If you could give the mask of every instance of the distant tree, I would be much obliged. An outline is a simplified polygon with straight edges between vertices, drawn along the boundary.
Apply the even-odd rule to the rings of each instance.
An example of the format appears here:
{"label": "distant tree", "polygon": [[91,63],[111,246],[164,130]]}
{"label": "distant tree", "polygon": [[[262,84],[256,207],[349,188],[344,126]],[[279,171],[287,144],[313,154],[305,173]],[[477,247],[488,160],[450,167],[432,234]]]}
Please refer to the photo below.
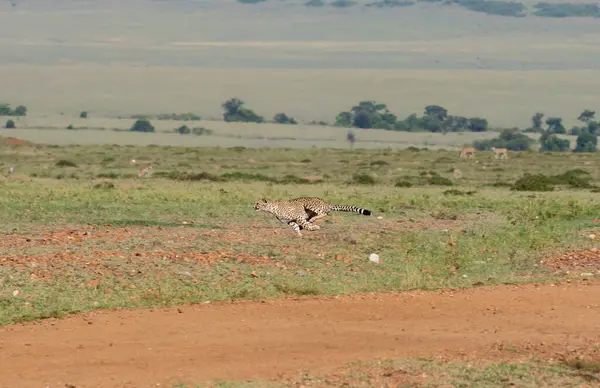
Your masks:
{"label": "distant tree", "polygon": [[430,105],[425,107],[425,110],[424,115],[426,116],[433,117],[437,118],[440,122],[444,121],[448,115],[448,113],[447,109],[437,105]]}
{"label": "distant tree", "polygon": [[10,104],[5,103],[1,103],[3,104],[0,104],[0,116],[26,116],[27,112],[27,108],[25,106],[21,105],[17,106],[14,110],[10,108]]}
{"label": "distant tree", "polygon": [[80,113],[79,117],[83,119],[87,119],[88,117],[88,113],[87,111],[84,111],[80,112]]}
{"label": "distant tree", "polygon": [[305,3],[305,6],[314,7],[321,7],[326,5],[325,1],[321,0],[310,0]]}
{"label": "distant tree", "polygon": [[579,115],[578,120],[586,123],[592,120],[594,120],[595,116],[595,111],[593,111],[586,109]]}
{"label": "distant tree", "polygon": [[546,121],[546,125],[548,126],[547,131],[551,134],[566,134],[566,130],[562,123],[562,118],[556,117],[549,117]]}
{"label": "distant tree", "polygon": [[3,103],[1,104],[0,105],[0,116],[11,116],[12,114],[12,109],[11,109],[9,104]]}
{"label": "distant tree", "polygon": [[564,18],[567,17],[600,17],[600,8],[597,4],[585,3],[570,3],[565,1],[560,3],[550,2],[539,2],[534,5],[535,9],[533,13],[535,16],[542,17]]}
{"label": "distant tree", "polygon": [[330,3],[331,6],[339,8],[343,8],[350,7],[356,5],[356,1],[352,0],[335,0]]}
{"label": "distant tree", "polygon": [[335,121],[335,125],[337,126],[344,127],[348,127],[352,125],[353,121],[353,114],[350,112],[340,112],[336,117]]}
{"label": "distant tree", "polygon": [[13,114],[15,116],[26,116],[27,112],[27,108],[21,104],[14,109]]}
{"label": "distant tree", "polygon": [[443,123],[444,131],[453,132],[457,132],[467,130],[469,129],[469,119],[462,116],[458,116],[448,115],[446,119]]}
{"label": "distant tree", "polygon": [[561,139],[555,134],[551,133],[551,126],[549,125],[548,129],[545,130],[540,137],[539,140],[541,146],[539,151],[558,152],[565,152],[569,150],[570,146],[570,141],[567,139]]}
{"label": "distant tree", "polygon": [[183,125],[175,129],[175,133],[176,132],[183,135],[184,134],[189,134],[193,131],[186,125]]}
{"label": "distant tree", "polygon": [[489,150],[493,147],[498,148],[506,148],[513,151],[521,151],[528,150],[536,142],[528,136],[522,133],[521,134],[517,128],[503,130],[497,138],[481,140],[477,140],[473,142],[473,147],[480,151]]}
{"label": "distant tree", "polygon": [[598,130],[600,129],[600,125],[598,122],[594,121],[588,121],[587,131],[591,134],[595,136],[598,136]]}
{"label": "distant tree", "polygon": [[260,123],[264,122],[264,118],[258,115],[252,110],[244,107],[245,103],[241,100],[237,98],[233,98],[221,104],[225,111],[223,115],[224,121],[229,122],[253,122]]}
{"label": "distant tree", "polygon": [[12,120],[10,119],[6,121],[5,126],[6,129],[15,129],[16,127],[15,122]]}
{"label": "distant tree", "polygon": [[389,130],[393,129],[397,121],[397,117],[388,110],[386,104],[381,104],[374,101],[360,101],[358,105],[352,107],[351,111],[345,112],[340,112],[336,117],[336,125],[346,127],[352,126],[364,129],[374,128],[379,129],[385,129]]}
{"label": "distant tree", "polygon": [[538,112],[536,114],[531,117],[532,126],[529,128],[528,132],[535,132],[540,133],[544,131],[544,129],[542,128],[544,113]]}
{"label": "distant tree", "polygon": [[435,132],[442,132],[444,129],[443,121],[439,119],[439,117],[431,115],[424,115],[422,119],[422,126],[426,131]]}
{"label": "distant tree", "polygon": [[582,133],[577,137],[576,142],[576,146],[573,152],[597,152],[597,136],[587,131]]}
{"label": "distant tree", "polygon": [[488,122],[485,118],[474,117],[469,119],[469,123],[468,126],[471,131],[476,132],[485,132],[488,128]]}
{"label": "distant tree", "polygon": [[273,117],[273,121],[276,123],[283,124],[297,124],[297,121],[293,118],[288,116],[284,113],[278,113]]}
{"label": "distant tree", "polygon": [[155,129],[153,125],[146,119],[138,119],[133,125],[130,129],[130,131],[139,132],[155,132]]}

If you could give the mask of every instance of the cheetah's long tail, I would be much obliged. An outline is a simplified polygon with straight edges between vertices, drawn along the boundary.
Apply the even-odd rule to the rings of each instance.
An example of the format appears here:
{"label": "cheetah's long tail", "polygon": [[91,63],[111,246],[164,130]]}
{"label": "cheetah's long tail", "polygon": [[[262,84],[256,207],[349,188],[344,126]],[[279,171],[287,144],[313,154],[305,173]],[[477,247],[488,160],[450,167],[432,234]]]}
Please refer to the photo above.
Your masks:
{"label": "cheetah's long tail", "polygon": [[371,215],[371,211],[369,210],[354,206],[344,205],[333,205],[329,208],[333,211],[352,212],[354,212],[362,215],[369,216]]}

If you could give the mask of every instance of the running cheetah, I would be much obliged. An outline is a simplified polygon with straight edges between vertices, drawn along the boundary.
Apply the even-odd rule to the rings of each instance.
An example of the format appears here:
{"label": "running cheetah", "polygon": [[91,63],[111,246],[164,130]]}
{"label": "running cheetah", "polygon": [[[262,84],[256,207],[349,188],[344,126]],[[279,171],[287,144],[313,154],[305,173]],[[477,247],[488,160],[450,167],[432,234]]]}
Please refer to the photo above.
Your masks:
{"label": "running cheetah", "polygon": [[255,211],[263,211],[271,213],[280,221],[289,225],[293,228],[300,237],[302,236],[300,230],[305,229],[311,231],[319,230],[320,226],[312,222],[327,216],[330,211],[336,211],[353,212],[367,216],[371,215],[371,211],[358,207],[346,205],[332,205],[317,197],[301,197],[289,200],[271,201],[263,198],[254,204]]}

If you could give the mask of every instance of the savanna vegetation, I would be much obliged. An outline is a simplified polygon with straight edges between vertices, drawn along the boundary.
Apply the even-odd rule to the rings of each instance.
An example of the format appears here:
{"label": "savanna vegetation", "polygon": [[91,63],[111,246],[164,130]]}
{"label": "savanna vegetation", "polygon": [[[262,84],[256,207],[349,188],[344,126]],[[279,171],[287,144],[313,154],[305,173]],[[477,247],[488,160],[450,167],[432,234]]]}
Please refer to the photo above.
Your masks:
{"label": "savanna vegetation", "polygon": [[[445,107],[437,105],[425,106],[422,116],[414,113],[403,119],[399,118],[385,104],[370,100],[360,102],[347,111],[338,112],[332,126],[350,128],[346,139],[352,148],[359,137],[353,129],[362,130],[373,129],[404,132],[427,132],[444,134],[462,132],[470,132],[477,133],[491,131],[501,132],[496,138],[474,141],[472,145],[479,150],[489,150],[493,148],[505,148],[512,151],[522,151],[532,149],[538,143],[538,150],[545,152],[596,152],[599,123],[595,119],[595,110],[584,109],[577,118],[582,124],[567,130],[563,124],[561,117],[550,116],[545,118],[545,114],[537,111],[531,118],[531,126],[523,129],[515,128],[504,129],[492,127],[486,118],[478,117],[468,117],[450,114]],[[242,99],[235,97],[220,104],[224,112],[222,117],[224,122],[258,123],[270,123],[294,125],[298,124],[297,120],[283,112],[278,113],[269,121],[249,107]],[[128,130],[134,132],[156,132],[150,119],[192,122],[202,120],[200,115],[189,112],[152,115],[135,114],[130,117],[136,120]],[[171,130],[182,135],[212,135],[214,130],[198,126],[191,128],[186,123]],[[1,104],[5,107],[3,115],[25,115],[28,109],[23,105],[11,111],[9,104]],[[577,137],[573,148],[569,139],[558,136],[567,134]],[[5,123],[5,128],[17,128],[14,120],[10,119]],[[308,124],[328,126],[326,122],[312,121]],[[84,111],[80,113],[80,119],[87,119],[88,112]],[[535,141],[527,133],[539,134],[539,138]],[[71,124],[66,129],[78,129]]]}
{"label": "savanna vegetation", "polygon": [[[507,17],[524,17],[531,16],[555,18],[578,17],[586,17],[595,18],[600,17],[600,9],[597,4],[587,3],[547,2],[540,2],[529,4],[517,1],[491,0],[480,1],[476,0],[369,0],[362,1],[355,0],[310,0],[296,3],[313,8],[329,7],[343,9],[358,7],[375,8],[393,8],[415,6],[422,4],[433,4],[443,7],[456,6],[474,12]],[[267,2],[269,0],[237,0],[242,4],[258,4]]]}
{"label": "savanna vegetation", "polygon": [[[0,167],[4,172],[0,195],[4,252],[0,288],[1,324],[100,308],[173,305],[179,303],[299,295],[330,294],[422,288],[426,289],[526,281],[557,276],[539,263],[543,257],[571,249],[592,246],[595,242],[588,237],[600,210],[596,197],[600,180],[595,153],[513,153],[508,160],[495,160],[492,154],[478,154],[476,160],[460,160],[457,152],[413,148],[399,151],[375,150],[203,148],[110,146],[54,146],[18,145],[5,140],[0,147]],[[358,205],[374,211],[371,217],[336,213],[324,219],[320,232],[305,232],[305,239],[298,239],[290,227],[252,209],[252,202],[262,197],[281,199],[314,194],[334,203]],[[377,253],[384,263],[377,266],[367,260],[370,253]],[[150,164],[154,169],[140,177],[138,171]]]}

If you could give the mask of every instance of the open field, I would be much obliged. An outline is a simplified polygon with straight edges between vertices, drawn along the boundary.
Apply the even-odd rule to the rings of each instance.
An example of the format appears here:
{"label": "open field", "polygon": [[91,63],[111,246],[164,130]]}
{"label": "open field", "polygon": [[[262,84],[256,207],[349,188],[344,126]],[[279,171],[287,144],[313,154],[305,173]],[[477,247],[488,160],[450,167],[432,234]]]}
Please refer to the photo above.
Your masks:
{"label": "open field", "polygon": [[[200,147],[286,148],[304,149],[313,147],[322,148],[350,149],[350,145],[346,139],[348,129],[322,126],[243,123],[230,123],[215,121],[197,121],[185,124],[191,127],[201,127],[214,131],[209,135],[182,135],[174,133],[174,129],[179,127],[185,123],[167,120],[153,121],[157,133],[141,133],[128,130],[135,121],[127,119],[90,119],[83,123],[79,119],[71,121],[77,124],[81,123],[82,127],[70,130],[57,127],[39,129],[34,124],[32,129],[25,128],[18,123],[19,129],[3,129],[1,133],[6,136],[48,145],[84,145],[147,146]],[[404,149],[410,147],[418,147],[456,149],[471,145],[474,140],[496,138],[499,132],[485,132],[481,133],[463,132],[443,134],[427,132],[407,132],[376,130],[356,131],[355,149]],[[575,144],[576,136],[560,135]],[[540,134],[529,134],[536,140]]]}
{"label": "open field", "polygon": [[422,115],[425,106],[435,104],[445,107],[450,114],[486,118],[492,127],[528,127],[534,112],[544,112],[548,117],[560,116],[567,127],[574,125],[579,114],[585,109],[597,109],[597,92],[600,87],[600,70],[511,71],[481,70],[465,70],[287,69],[209,69],[195,68],[81,65],[73,66],[39,66],[13,65],[0,67],[0,72],[12,75],[0,79],[0,102],[11,103],[13,107],[23,103],[29,108],[28,117],[24,118],[26,126],[47,127],[85,126],[77,122],[80,111],[88,111],[91,118],[128,117],[134,114],[148,114],[194,112],[207,119],[222,119],[222,103],[235,96],[245,101],[248,107],[270,120],[277,112],[284,112],[304,122],[323,120],[332,123],[339,112],[348,110],[362,100],[374,100],[387,104],[390,111],[402,119],[414,113]]}
{"label": "open field", "polygon": [[[568,1],[591,4],[585,17],[533,17],[535,1],[527,0],[524,17],[491,16],[485,12],[504,5],[486,1],[479,13],[467,10],[480,5],[470,1],[424,2],[392,7],[365,7],[369,0],[307,8],[304,0],[266,1],[254,5],[231,0],[123,1],[13,0],[0,2],[0,103],[27,106],[27,116],[13,118],[17,128],[0,131],[0,387],[391,387],[587,387],[600,386],[600,156],[596,153],[509,152],[509,160],[494,160],[492,152],[478,152],[475,160],[459,160],[458,149],[474,140],[496,137],[499,132],[438,134],[357,129],[354,150],[346,140],[347,129],[308,124],[333,119],[364,99],[384,103],[400,120],[414,113],[421,116],[426,105],[442,105],[450,115],[487,118],[491,130],[528,127],[535,112],[562,118],[566,129],[582,124],[576,119],[584,109],[599,110],[600,25],[591,0]],[[296,232],[272,216],[252,209],[258,198],[284,199],[315,195],[333,203],[359,206],[373,211],[371,216],[336,212],[316,222],[321,230]],[[268,120],[281,111],[300,121],[299,125],[224,123],[222,103],[235,96]],[[131,133],[132,115],[186,113],[201,115],[200,121],[151,120],[157,133]],[[199,136],[172,133],[181,124],[208,129]],[[137,175],[146,165],[153,168],[147,176]]]}
{"label": "open field", "polygon": [[[490,154],[478,154],[477,160],[460,161],[455,151],[207,148],[18,145],[5,139],[1,145],[0,225],[0,325],[1,367],[21,371],[17,374],[1,370],[0,385],[37,386],[41,380],[53,386],[123,386],[124,381],[139,384],[201,383],[213,379],[272,381],[287,386],[297,384],[322,386],[335,379],[402,378],[420,382],[422,372],[442,382],[445,376],[501,387],[505,378],[532,386],[541,381],[552,387],[556,377],[567,386],[597,380],[598,321],[598,309],[600,262],[597,189],[600,179],[597,154],[511,153],[506,161],[494,160]],[[374,211],[371,217],[337,212],[320,221],[321,229],[297,238],[292,228],[251,207],[258,197],[281,199],[314,194],[335,203],[357,205]],[[565,174],[550,192],[513,191],[509,187],[526,173]],[[583,372],[555,364],[557,355],[576,349],[592,363]],[[337,368],[350,361],[440,356],[455,364],[404,360],[393,363],[352,365],[342,373]],[[505,357],[509,367],[490,355],[490,348],[500,346],[518,351]],[[79,312],[79,316],[32,325],[18,322],[60,317]],[[173,310],[101,312],[97,310],[176,307]],[[140,166],[153,165],[150,177],[137,177]],[[396,295],[352,296],[360,293],[410,291]],[[486,287],[462,291],[423,293],[417,290],[468,289],[474,286]],[[532,282],[554,282],[554,286],[506,286]],[[477,366],[467,374],[461,365],[471,357]],[[539,357],[520,367],[513,363],[535,356]],[[368,260],[370,253],[379,254],[379,265]],[[462,170],[462,177],[454,177],[453,168]],[[280,297],[307,299],[297,303]],[[15,174],[6,175],[9,166],[15,166]],[[238,300],[269,301],[237,304]]]}

